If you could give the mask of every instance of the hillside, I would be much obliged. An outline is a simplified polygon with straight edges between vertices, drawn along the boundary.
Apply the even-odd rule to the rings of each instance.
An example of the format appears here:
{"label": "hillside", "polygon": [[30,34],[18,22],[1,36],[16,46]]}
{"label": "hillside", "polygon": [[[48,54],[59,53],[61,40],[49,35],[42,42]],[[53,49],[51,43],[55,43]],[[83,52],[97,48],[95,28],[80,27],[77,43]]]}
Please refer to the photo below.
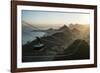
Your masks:
{"label": "hillside", "polygon": [[[23,60],[21,61],[25,62],[38,61],[45,61],[60,60],[69,60],[74,59],[72,60],[81,59],[88,59],[89,57],[89,45],[87,41],[88,40],[90,39],[86,37],[84,37],[83,39],[84,34],[86,33],[83,34],[82,30],[80,30],[82,27],[82,25],[80,29],[75,28],[75,26],[72,28],[65,25],[63,26],[58,29],[55,30],[60,31],[55,33],[53,32],[54,33],[51,35],[47,36],[43,35],[45,36],[39,38],[27,43],[26,44],[22,46],[23,51],[22,52]],[[39,48],[33,47],[39,44],[39,40],[40,42],[43,46]],[[78,49],[75,54],[67,56],[67,55],[71,53],[75,50]],[[53,28],[52,31],[55,31],[54,30]],[[88,30],[87,27],[86,29]],[[81,35],[79,34],[82,33]],[[85,35],[86,36],[87,36],[87,34]],[[52,29],[48,29],[50,30]],[[50,33],[52,33],[51,31]],[[82,43],[79,43],[80,42]]]}

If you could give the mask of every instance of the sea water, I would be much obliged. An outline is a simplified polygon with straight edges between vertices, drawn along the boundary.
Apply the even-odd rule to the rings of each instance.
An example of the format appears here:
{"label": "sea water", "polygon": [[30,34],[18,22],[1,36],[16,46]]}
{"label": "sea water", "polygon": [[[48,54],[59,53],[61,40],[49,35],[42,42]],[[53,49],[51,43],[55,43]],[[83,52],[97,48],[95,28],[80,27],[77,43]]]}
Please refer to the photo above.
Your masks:
{"label": "sea water", "polygon": [[26,33],[22,32],[22,43],[23,45],[32,41],[36,39],[36,37],[42,37],[47,33],[43,32],[28,32]]}

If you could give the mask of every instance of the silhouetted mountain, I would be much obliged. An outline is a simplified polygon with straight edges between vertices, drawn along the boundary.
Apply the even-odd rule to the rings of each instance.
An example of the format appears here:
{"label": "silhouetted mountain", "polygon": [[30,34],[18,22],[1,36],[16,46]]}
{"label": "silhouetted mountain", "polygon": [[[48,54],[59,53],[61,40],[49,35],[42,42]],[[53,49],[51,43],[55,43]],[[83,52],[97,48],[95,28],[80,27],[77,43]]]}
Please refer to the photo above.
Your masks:
{"label": "silhouetted mountain", "polygon": [[[83,27],[81,26],[80,26],[81,28],[79,29],[75,28],[72,29],[72,28],[65,25],[63,26],[58,29],[56,29],[58,31],[54,31],[56,30],[51,28],[49,33],[51,34],[47,36],[40,37],[39,40],[36,39],[22,46],[22,52],[23,60],[21,61],[26,62],[41,61],[46,61],[61,60],[69,60],[84,59],[89,59],[89,46],[87,42],[85,42],[87,41],[82,38],[84,37],[80,38],[80,37],[84,35],[79,33],[84,33],[80,30]],[[40,47],[40,48],[38,51],[37,48],[33,46],[37,46],[39,43],[43,44],[43,47]],[[86,36],[87,36],[88,32],[86,35],[85,34],[87,31],[84,34]],[[86,37],[85,37],[85,39],[89,39]],[[74,27],[76,27],[75,24]],[[77,25],[78,26],[79,28],[79,25]],[[30,57],[27,57],[28,56]]]}
{"label": "silhouetted mountain", "polygon": [[36,36],[41,37],[46,34],[44,33],[46,32],[37,32],[39,31],[35,32],[32,30],[38,30],[38,29],[30,24],[26,23],[27,22],[22,22],[22,44],[24,45],[28,43],[26,42],[31,42],[37,38],[34,37],[38,37]]}
{"label": "silhouetted mountain", "polygon": [[[59,56],[55,57],[55,60],[71,60],[84,59],[89,59],[90,57],[90,51],[88,43],[84,40],[75,40],[68,48],[64,50],[64,52],[61,56],[57,57]],[[58,53],[57,55],[59,55]]]}
{"label": "silhouetted mountain", "polygon": [[58,29],[59,30],[66,31],[70,31],[69,27],[66,25],[63,26]]}
{"label": "silhouetted mountain", "polygon": [[[70,31],[70,29],[66,26],[61,27],[60,29],[57,29],[61,32],[56,32],[56,33],[50,36],[45,36],[40,38],[42,44],[44,44],[44,47],[42,47],[43,51],[42,52],[38,51],[37,50],[37,54],[35,50],[38,49],[33,47],[33,46],[38,44],[38,41],[37,40],[33,40],[33,41],[24,45],[23,44],[22,50],[23,48],[23,54],[22,52],[23,56],[32,56],[30,55],[36,56],[41,55],[39,56],[48,55],[52,55],[52,51],[54,55],[55,54],[59,51],[60,51],[60,52],[64,50],[64,48],[70,45],[73,41],[73,35]],[[52,58],[49,59],[52,60]]]}
{"label": "silhouetted mountain", "polygon": [[80,32],[78,29],[74,28],[71,30],[73,33],[79,34]]}
{"label": "silhouetted mountain", "polygon": [[[55,32],[57,33],[50,35],[52,36],[45,36],[40,38],[40,39],[43,44],[47,44],[48,43],[54,45],[55,42],[60,44],[61,45],[67,44],[65,45],[71,44],[69,43],[73,41],[73,35],[68,27],[64,25],[64,26],[57,30],[60,30],[60,32]],[[30,44],[33,44],[33,46],[36,41],[37,43],[37,40],[32,41]],[[53,29],[52,28],[52,30],[53,30]],[[51,43],[51,41],[52,41],[52,42]]]}
{"label": "silhouetted mountain", "polygon": [[70,28],[72,32],[76,37],[77,39],[81,39],[86,41],[87,43],[89,41],[89,37],[90,33],[89,35],[90,32],[89,25],[85,25],[75,24],[70,24],[69,28]]}
{"label": "silhouetted mountain", "polygon": [[79,40],[80,34],[81,33],[78,29],[74,28],[70,31],[72,31],[72,35],[73,34],[75,39],[77,39],[78,38]]}
{"label": "silhouetted mountain", "polygon": [[28,33],[32,31],[33,29],[37,29],[35,28],[34,28],[30,25],[26,24],[28,23],[22,22],[22,32],[24,33]]}

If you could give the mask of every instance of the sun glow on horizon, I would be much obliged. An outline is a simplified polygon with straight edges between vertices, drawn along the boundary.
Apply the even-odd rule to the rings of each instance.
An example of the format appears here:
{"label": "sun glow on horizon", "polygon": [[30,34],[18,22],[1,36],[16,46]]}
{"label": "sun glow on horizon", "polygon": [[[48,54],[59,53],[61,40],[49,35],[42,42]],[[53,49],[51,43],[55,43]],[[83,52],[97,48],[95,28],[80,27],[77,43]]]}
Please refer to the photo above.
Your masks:
{"label": "sun glow on horizon", "polygon": [[42,11],[28,10],[22,10],[22,20],[27,22],[32,25],[43,28],[49,27],[53,28],[57,28],[62,26],[65,25],[69,26],[70,24],[74,24],[72,25],[77,24],[86,25],[90,23],[90,14],[88,13],[71,13],[67,12],[69,13],[65,12],[59,12],[49,11],[51,12],[46,11]]}

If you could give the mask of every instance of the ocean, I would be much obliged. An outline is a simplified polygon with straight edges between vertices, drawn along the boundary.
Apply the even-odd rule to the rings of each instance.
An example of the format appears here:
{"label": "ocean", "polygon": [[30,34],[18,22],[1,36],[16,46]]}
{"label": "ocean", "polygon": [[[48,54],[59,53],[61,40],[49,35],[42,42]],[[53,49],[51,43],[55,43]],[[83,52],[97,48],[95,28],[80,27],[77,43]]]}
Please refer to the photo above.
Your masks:
{"label": "ocean", "polygon": [[22,32],[22,45],[23,45],[36,39],[36,37],[42,37],[47,33],[43,32]]}

